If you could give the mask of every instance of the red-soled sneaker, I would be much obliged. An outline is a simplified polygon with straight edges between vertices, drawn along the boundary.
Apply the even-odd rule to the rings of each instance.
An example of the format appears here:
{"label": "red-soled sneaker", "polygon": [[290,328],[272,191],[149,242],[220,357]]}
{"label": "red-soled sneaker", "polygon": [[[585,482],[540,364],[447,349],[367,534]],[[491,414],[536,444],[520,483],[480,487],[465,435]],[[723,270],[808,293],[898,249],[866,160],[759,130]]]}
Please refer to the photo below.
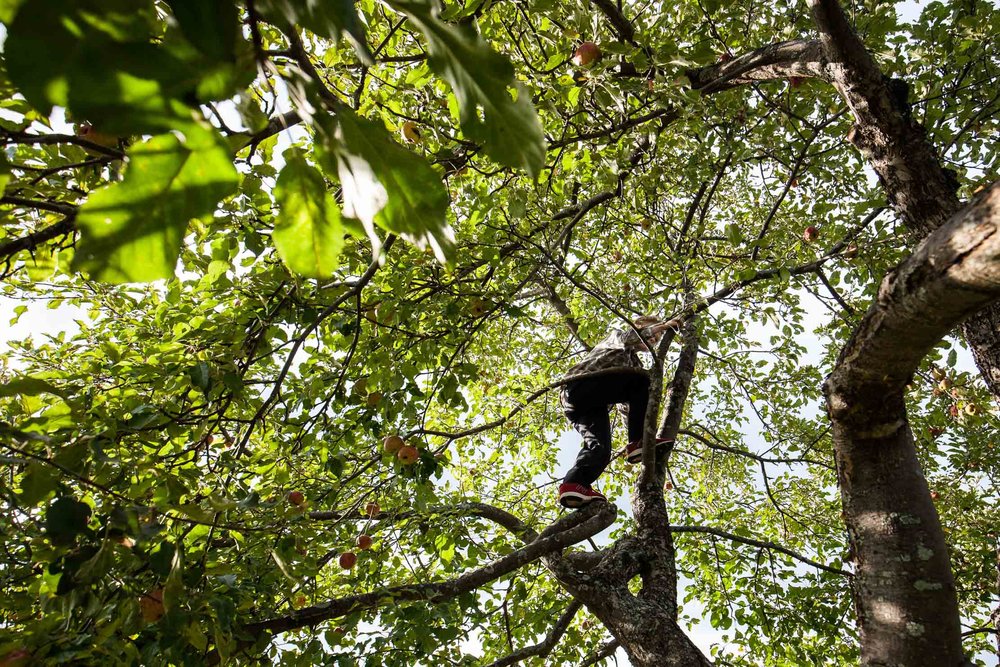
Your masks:
{"label": "red-soled sneaker", "polygon": [[591,502],[597,500],[604,501],[608,500],[600,492],[590,487],[576,483],[564,483],[559,486],[559,501],[562,506],[569,508],[578,508]]}
{"label": "red-soled sneaker", "polygon": [[[631,464],[641,463],[642,457],[642,441],[636,441],[628,444],[625,450],[626,461]],[[657,447],[673,442],[672,440],[662,439],[657,439],[656,443]]]}

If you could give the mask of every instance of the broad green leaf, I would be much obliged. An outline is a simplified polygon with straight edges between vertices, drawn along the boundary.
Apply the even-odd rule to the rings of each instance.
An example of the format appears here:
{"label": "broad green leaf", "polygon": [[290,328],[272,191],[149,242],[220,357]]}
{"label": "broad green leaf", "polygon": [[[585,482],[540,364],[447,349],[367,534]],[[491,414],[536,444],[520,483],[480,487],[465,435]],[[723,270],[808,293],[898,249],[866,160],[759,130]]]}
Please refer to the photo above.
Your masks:
{"label": "broad green leaf", "polygon": [[319,170],[308,164],[299,149],[291,148],[284,153],[286,162],[277,180],[274,192],[278,208],[275,226],[272,237],[279,254],[289,269],[303,276],[313,278],[325,278],[333,274],[339,263],[339,256],[344,244],[345,231],[341,223],[341,213]]}
{"label": "broad green leaf", "polygon": [[365,29],[356,11],[354,0],[264,0],[257,5],[259,13],[282,26],[300,26],[309,30],[319,36],[338,40],[342,37],[348,39],[360,59],[369,66],[374,60],[366,41]]}
{"label": "broad green leaf", "polygon": [[9,25],[14,18],[19,6],[22,4],[23,0],[0,0],[0,22]]}
{"label": "broad green leaf", "polygon": [[51,541],[59,546],[71,545],[75,537],[86,530],[91,513],[91,507],[85,503],[69,497],[62,497],[55,500],[48,508],[46,512],[46,532]]}
{"label": "broad green leaf", "polygon": [[109,282],[143,282],[172,276],[184,234],[190,219],[211,214],[222,199],[233,192],[237,183],[237,174],[225,143],[215,131],[191,122],[181,133],[159,135],[135,146],[128,151],[129,160],[124,180],[93,193],[77,214],[77,222],[81,235],[74,261],[74,269],[88,272],[92,278]]}
{"label": "broad green leaf", "polygon": [[29,395],[33,396],[45,393],[53,394],[62,398],[66,397],[66,392],[46,381],[37,378],[27,377],[22,377],[0,384],[0,398],[18,395]]}
{"label": "broad green leaf", "polygon": [[28,467],[21,481],[21,493],[18,498],[23,505],[32,506],[36,505],[57,488],[59,481],[59,473],[54,467],[37,462],[32,462]]}
{"label": "broad green leaf", "polygon": [[[153,35],[147,19],[153,3],[136,3],[125,0],[28,0],[13,22],[6,46],[6,58],[11,80],[34,107],[47,114],[53,106],[67,106],[77,119],[86,119],[103,132],[125,136],[137,133],[157,133],[173,130],[190,122],[193,103],[226,98],[250,83],[254,75],[251,57],[234,58],[231,39],[224,36],[219,40],[228,50],[226,59],[207,59],[186,41],[174,38],[177,29],[168,29],[164,35]],[[184,21],[188,26],[195,20],[189,17]]]}
{"label": "broad green leaf", "polygon": [[217,61],[232,60],[239,35],[239,16],[237,8],[232,0],[166,0],[173,12],[183,34],[192,45],[211,59]]}
{"label": "broad green leaf", "polygon": [[494,51],[472,28],[450,25],[439,19],[430,3],[413,0],[397,0],[389,3],[393,8],[405,14],[427,39],[430,67],[451,85],[460,105],[460,121],[463,132],[472,140],[482,144],[487,155],[503,165],[524,170],[536,178],[544,164],[546,151],[543,130],[527,90],[515,77],[513,67],[508,59]]}
{"label": "broad green leaf", "polygon": [[361,118],[346,108],[338,109],[336,123],[325,117],[318,118],[317,155],[328,174],[338,173],[343,189],[344,215],[360,220],[373,242],[377,244],[376,225],[397,234],[420,248],[431,248],[440,260],[447,261],[451,256],[454,245],[454,234],[446,219],[448,196],[439,176],[424,159],[394,141],[381,124]]}

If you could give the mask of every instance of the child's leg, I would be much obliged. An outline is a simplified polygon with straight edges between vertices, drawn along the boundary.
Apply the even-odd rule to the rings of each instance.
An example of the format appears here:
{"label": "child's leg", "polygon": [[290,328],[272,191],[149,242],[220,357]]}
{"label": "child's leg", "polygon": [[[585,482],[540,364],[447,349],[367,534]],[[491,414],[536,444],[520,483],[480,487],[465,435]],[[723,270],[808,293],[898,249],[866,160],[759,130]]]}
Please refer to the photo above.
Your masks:
{"label": "child's leg", "polygon": [[623,377],[622,384],[622,394],[625,402],[628,406],[628,441],[633,443],[642,439],[649,395],[649,377],[645,375],[632,375]]}
{"label": "child's leg", "polygon": [[581,409],[570,406],[566,410],[566,415],[575,428],[583,437],[583,446],[578,455],[575,464],[567,474],[564,483],[576,483],[590,487],[609,464],[611,456],[611,439],[610,420],[607,406],[592,406]]}

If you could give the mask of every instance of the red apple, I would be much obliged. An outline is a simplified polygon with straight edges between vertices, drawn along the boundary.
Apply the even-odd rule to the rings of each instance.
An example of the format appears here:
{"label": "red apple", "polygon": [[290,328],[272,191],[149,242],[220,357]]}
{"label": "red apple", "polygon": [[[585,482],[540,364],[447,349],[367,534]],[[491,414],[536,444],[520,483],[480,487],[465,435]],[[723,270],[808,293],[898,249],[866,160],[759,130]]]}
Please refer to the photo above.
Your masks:
{"label": "red apple", "polygon": [[338,561],[341,568],[348,570],[353,568],[357,561],[357,555],[353,552],[348,551],[340,554]]}
{"label": "red apple", "polygon": [[804,78],[800,77],[793,76],[789,78],[790,87],[797,88],[801,86],[804,82]]}
{"label": "red apple", "polygon": [[601,51],[595,43],[589,41],[585,41],[578,46],[574,52],[572,57],[572,61],[576,66],[583,67],[589,67],[602,56]]}
{"label": "red apple", "polygon": [[819,235],[819,230],[814,226],[808,226],[803,232],[803,241],[807,243],[811,243],[818,239]]}
{"label": "red apple", "polygon": [[365,507],[365,514],[370,517],[376,517],[380,512],[380,505],[376,502],[368,502]]}
{"label": "red apple", "polygon": [[401,448],[397,453],[397,457],[403,465],[411,465],[417,461],[419,457],[419,451],[414,447],[408,445]]}
{"label": "red apple", "polygon": [[385,438],[383,442],[383,451],[391,455],[395,455],[405,444],[405,441],[398,435],[392,435]]}
{"label": "red apple", "polygon": [[945,432],[945,429],[941,427],[929,427],[928,430],[929,433],[932,438],[935,438],[941,435]]}
{"label": "red apple", "polygon": [[940,499],[940,495],[939,492],[935,491],[931,491],[930,496],[933,501],[936,501]]}
{"label": "red apple", "polygon": [[287,495],[287,499],[289,503],[297,507],[301,507],[305,502],[305,498],[304,494],[300,491],[292,491]]}
{"label": "red apple", "polygon": [[356,543],[357,547],[361,550],[367,550],[371,548],[373,543],[373,539],[368,535],[362,534],[357,537]]}

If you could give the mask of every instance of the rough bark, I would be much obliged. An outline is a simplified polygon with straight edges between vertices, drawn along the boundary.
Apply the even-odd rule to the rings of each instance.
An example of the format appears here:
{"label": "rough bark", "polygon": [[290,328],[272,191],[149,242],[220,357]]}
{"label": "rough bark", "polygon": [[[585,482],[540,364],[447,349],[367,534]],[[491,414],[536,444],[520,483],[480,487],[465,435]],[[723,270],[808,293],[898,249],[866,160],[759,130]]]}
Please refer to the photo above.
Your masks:
{"label": "rough bark", "polygon": [[940,667],[963,665],[957,597],[943,531],[915,452],[905,408],[904,390],[923,356],[958,323],[1000,298],[1000,183],[995,183],[970,205],[925,239],[909,258],[884,278],[876,299],[840,355],[837,365],[823,386],[832,423],[838,475],[849,537],[856,568],[855,587],[863,664]]}
{"label": "rough bark", "polygon": [[737,57],[729,61],[701,68],[686,70],[693,89],[710,94],[749,84],[778,79],[789,79],[793,77],[829,80],[828,63],[821,43],[814,40],[793,40],[768,45]]}

